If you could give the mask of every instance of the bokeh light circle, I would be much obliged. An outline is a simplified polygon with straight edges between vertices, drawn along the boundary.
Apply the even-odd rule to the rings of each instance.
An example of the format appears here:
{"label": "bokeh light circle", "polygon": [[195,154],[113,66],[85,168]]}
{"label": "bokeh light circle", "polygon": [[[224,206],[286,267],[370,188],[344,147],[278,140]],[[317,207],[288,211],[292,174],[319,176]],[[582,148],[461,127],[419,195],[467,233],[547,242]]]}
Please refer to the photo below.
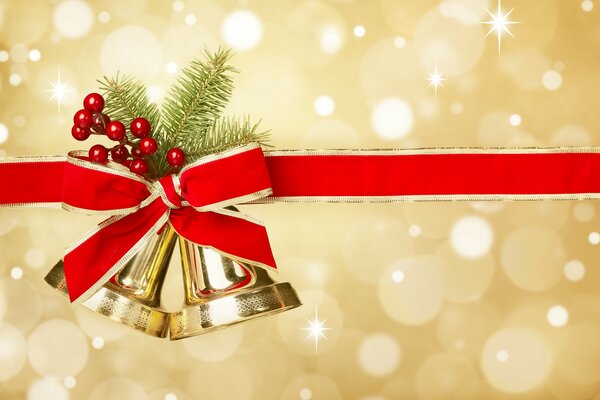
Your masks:
{"label": "bokeh light circle", "polygon": [[573,210],[573,214],[576,220],[580,222],[589,222],[594,218],[595,214],[595,210],[594,205],[588,202],[578,202],[578,204],[574,205]]}
{"label": "bokeh light circle", "polygon": [[436,324],[436,336],[443,349],[447,352],[459,353],[467,356],[471,358],[478,358],[482,347],[497,325],[498,314],[496,309],[493,304],[487,303],[481,301],[464,305],[446,303],[435,322]]}
{"label": "bokeh light circle", "polygon": [[592,139],[588,131],[584,127],[574,124],[561,125],[556,131],[554,131],[550,139],[550,143],[554,146],[592,146]]}
{"label": "bokeh light circle", "polygon": [[566,279],[570,281],[575,282],[580,281],[585,275],[586,270],[585,266],[581,261],[577,260],[571,260],[565,263],[563,272]]}
{"label": "bokeh light circle", "polygon": [[186,340],[182,342],[183,346],[192,357],[198,360],[206,362],[219,362],[227,359],[234,355],[240,346],[244,334],[243,326],[240,325],[223,330],[214,335],[203,335]]}
{"label": "bokeh light circle", "polygon": [[465,258],[459,255],[447,241],[439,247],[436,252],[436,256],[439,261],[441,278],[444,289],[444,297],[448,300],[460,303],[465,303],[479,300],[485,293],[488,289],[493,279],[495,268],[495,261],[493,256],[489,253],[477,258]]}
{"label": "bokeh light circle", "polygon": [[[443,286],[439,271],[440,267],[436,258],[431,256],[415,256],[397,261],[381,276],[378,288],[378,295],[379,301],[385,312],[393,319],[398,322],[409,325],[421,325],[433,319],[440,310],[442,304]],[[399,282],[393,278],[400,270],[404,278]]]}
{"label": "bokeh light circle", "polygon": [[533,330],[521,328],[508,328],[497,332],[488,339],[484,346],[481,356],[481,367],[488,382],[497,389],[510,393],[520,393],[530,391],[545,382],[551,370],[553,363],[552,354],[544,338]]}
{"label": "bokeh light circle", "polygon": [[542,83],[545,88],[550,91],[555,91],[559,89],[562,85],[563,79],[561,73],[557,71],[553,70],[548,70],[543,74],[542,79]]}
{"label": "bokeh light circle", "polygon": [[78,324],[82,331],[90,338],[100,337],[105,341],[115,341],[124,337],[128,333],[128,328],[121,324],[116,324],[110,321],[104,316],[94,312],[86,308],[80,307],[75,310],[75,316]]}
{"label": "bokeh light circle", "polygon": [[291,56],[295,58],[298,63],[304,66],[321,66],[331,61],[343,47],[346,39],[346,27],[345,20],[338,8],[325,2],[315,1],[304,1],[293,3],[297,5],[288,13],[283,27],[284,31],[279,44],[282,52],[289,52]]}
{"label": "bokeh light circle", "polygon": [[576,324],[572,326],[567,326],[565,334],[557,348],[556,373],[565,381],[570,385],[581,386],[591,385],[597,382],[600,371],[600,341],[597,340],[600,335],[600,324],[596,321],[592,321]]}
{"label": "bokeh light circle", "polygon": [[9,380],[17,374],[23,367],[27,357],[27,349],[25,340],[21,332],[15,327],[7,323],[0,322],[0,382]]}
{"label": "bokeh light circle", "polygon": [[79,38],[87,34],[92,28],[94,21],[94,17],[92,9],[86,2],[78,0],[65,0],[58,4],[54,10],[53,21],[55,28],[65,37],[71,39]]}
{"label": "bokeh light circle", "polygon": [[322,95],[315,100],[314,107],[317,114],[323,116],[328,116],[332,114],[335,109],[335,102],[330,96]]}
{"label": "bokeh light circle", "polygon": [[124,377],[113,377],[99,383],[93,390],[89,398],[91,400],[119,399],[120,400],[138,400],[147,398],[147,395],[142,385],[131,379]]}
{"label": "bokeh light circle", "polygon": [[395,339],[389,335],[381,333],[375,333],[364,338],[359,347],[358,352],[358,360],[361,367],[367,374],[375,376],[385,376],[394,372],[400,363],[402,352],[400,347]]}
{"label": "bokeh light circle", "polygon": [[484,49],[484,33],[480,24],[465,24],[454,18],[450,18],[442,15],[439,9],[432,9],[423,16],[419,21],[414,34],[414,43],[423,66],[428,71],[432,71],[437,64],[439,71],[443,72],[445,77],[453,77],[469,71],[479,61]]}
{"label": "bokeh light circle", "polygon": [[446,398],[452,398],[457,395],[461,388],[477,378],[477,373],[468,358],[460,355],[447,353],[441,353],[428,358],[421,366],[418,371],[416,379],[416,385],[419,398],[423,400],[434,400]]}
{"label": "bokeh light circle", "polygon": [[569,312],[564,306],[560,305],[555,305],[550,308],[547,313],[547,319],[549,324],[554,327],[561,327],[568,323],[569,317]]}
{"label": "bokeh light circle", "polygon": [[[227,362],[204,364],[199,363],[196,368],[192,368],[188,375],[188,381],[186,387],[188,395],[192,399],[216,399],[223,398],[224,392],[228,398],[239,400],[250,400],[253,395],[254,387],[255,383],[252,379],[251,370],[246,363],[229,361]],[[223,376],[235,377],[235,384],[230,383],[224,386]]]}
{"label": "bokeh light circle", "polygon": [[218,42],[214,35],[203,25],[187,26],[189,25],[175,26],[168,30],[160,40],[163,51],[163,59],[166,63],[165,68],[168,73],[177,75],[182,67],[186,67],[191,59],[198,57],[199,49],[206,48],[215,48]]}
{"label": "bokeh light circle", "polygon": [[401,219],[379,214],[375,214],[358,218],[347,232],[342,242],[340,255],[345,265],[355,278],[362,282],[375,285],[379,280],[383,270],[400,258],[408,256],[414,253],[414,239],[410,237],[407,227]]}
{"label": "bokeh light circle", "polygon": [[88,358],[88,346],[86,338],[78,327],[69,321],[57,319],[52,319],[44,322],[37,326],[30,336],[28,341],[29,353],[29,361],[33,368],[40,374],[44,376],[51,376],[64,379],[68,376],[75,376],[83,369],[87,362]]}
{"label": "bokeh light circle", "polygon": [[476,259],[488,253],[493,242],[493,232],[489,223],[483,218],[476,216],[467,216],[460,219],[453,225],[450,237],[452,246],[457,253],[468,259]]}
{"label": "bokeh light circle", "polygon": [[42,310],[43,306],[41,297],[36,287],[26,279],[15,280],[9,277],[0,277],[0,308],[0,314],[4,310],[3,321],[11,324],[23,332],[27,332],[37,324],[42,315]]}
{"label": "bokeh light circle", "polygon": [[104,72],[109,75],[114,75],[118,71],[138,76],[141,79],[154,77],[161,70],[163,65],[162,58],[162,48],[154,33],[144,27],[132,25],[128,25],[119,28],[113,31],[107,36],[102,45],[100,52],[100,60]]}
{"label": "bokeh light circle", "polygon": [[298,376],[293,379],[286,385],[278,398],[283,399],[301,399],[308,398],[308,400],[326,399],[329,400],[340,400],[343,398],[337,385],[336,382],[324,375],[314,374],[307,374]]}
{"label": "bokeh light circle", "polygon": [[69,400],[70,396],[69,392],[59,380],[55,378],[45,378],[34,382],[29,388],[27,394],[27,400]]}
{"label": "bokeh light circle", "polygon": [[555,233],[547,228],[536,226],[527,226],[518,229],[509,235],[502,245],[501,260],[504,271],[510,280],[517,286],[526,290],[538,292],[550,289],[559,282],[566,259],[566,251],[560,237]]}
{"label": "bokeh light circle", "polygon": [[28,266],[32,268],[37,269],[43,267],[46,263],[46,255],[43,249],[37,248],[31,248],[26,251],[25,256],[25,261]]}
{"label": "bokeh light circle", "polygon": [[413,112],[409,104],[403,99],[390,97],[380,100],[375,106],[371,115],[371,125],[375,132],[382,138],[386,140],[397,140],[406,136],[412,129],[414,122]]}
{"label": "bokeh light circle", "polygon": [[222,27],[222,34],[225,41],[233,48],[237,50],[249,50],[256,46],[260,41],[262,37],[263,28],[261,20],[253,12],[246,10],[238,10],[228,15],[225,20]]}
{"label": "bokeh light circle", "polygon": [[310,127],[303,138],[303,148],[358,148],[361,142],[357,133],[351,125],[343,121],[335,119],[325,119]]}
{"label": "bokeh light circle", "polygon": [[6,125],[1,123],[0,124],[0,144],[2,144],[6,142],[8,140],[9,136],[9,131]]}
{"label": "bokeh light circle", "polygon": [[[414,85],[415,81],[423,79],[423,73],[414,46],[407,44],[405,38],[400,37],[396,38],[384,38],[369,46],[362,57],[360,65],[360,83],[367,96],[374,98],[382,98],[396,96],[400,93],[406,98],[414,98],[422,94],[426,86]],[[398,73],[398,65],[402,65],[402,72]]]}
{"label": "bokeh light circle", "polygon": [[520,227],[532,225],[549,228],[554,231],[564,226],[569,216],[571,205],[572,202],[562,201],[552,201],[532,202],[524,201],[510,203],[507,209],[510,219],[515,225]]}

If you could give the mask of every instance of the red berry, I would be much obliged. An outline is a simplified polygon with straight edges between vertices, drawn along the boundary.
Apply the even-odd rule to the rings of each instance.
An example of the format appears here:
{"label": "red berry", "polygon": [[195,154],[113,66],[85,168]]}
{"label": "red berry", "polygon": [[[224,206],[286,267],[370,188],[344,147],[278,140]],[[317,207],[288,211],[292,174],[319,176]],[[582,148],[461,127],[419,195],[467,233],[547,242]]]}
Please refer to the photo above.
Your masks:
{"label": "red berry", "polygon": [[176,167],[182,166],[185,160],[185,154],[182,149],[178,148],[173,148],[168,151],[166,156],[167,160],[167,161],[171,166]]}
{"label": "red berry", "polygon": [[139,143],[139,149],[143,155],[147,155],[145,156],[151,155],[155,153],[157,149],[157,145],[155,140],[152,138],[146,137],[142,139],[141,139]]}
{"label": "red berry", "polygon": [[92,123],[92,114],[89,110],[83,109],[81,109],[75,113],[73,120],[75,125],[82,129],[88,129],[91,127]]}
{"label": "red berry", "polygon": [[131,151],[132,156],[136,158],[140,158],[144,156],[143,155],[139,148],[133,147]]}
{"label": "red berry", "polygon": [[99,112],[92,114],[92,127],[98,131],[103,132],[105,131],[105,129],[110,122],[110,118],[105,114]]}
{"label": "red berry", "polygon": [[130,171],[140,175],[145,175],[148,171],[148,165],[146,161],[142,159],[134,159],[131,163],[130,167]]}
{"label": "red berry", "polygon": [[150,124],[148,120],[144,118],[135,118],[130,125],[130,130],[132,135],[139,138],[143,138],[147,136],[150,132],[151,128]]}
{"label": "red berry", "polygon": [[129,156],[129,152],[127,148],[123,145],[120,145],[111,150],[111,156],[113,160],[118,162],[126,160]]}
{"label": "red berry", "polygon": [[115,141],[119,141],[123,139],[125,136],[126,131],[125,130],[125,126],[119,121],[111,121],[106,127],[106,134],[108,138]]}
{"label": "red berry", "polygon": [[104,99],[101,94],[95,93],[90,93],[84,98],[83,105],[85,109],[94,112],[101,112],[104,107]]}
{"label": "red berry", "polygon": [[91,133],[89,129],[83,129],[75,125],[71,128],[71,133],[74,138],[79,141],[83,141],[87,139],[90,135]]}
{"label": "red berry", "polygon": [[93,161],[99,163],[104,163],[107,161],[108,157],[108,151],[103,145],[97,144],[93,146],[92,146],[89,151],[89,158]]}

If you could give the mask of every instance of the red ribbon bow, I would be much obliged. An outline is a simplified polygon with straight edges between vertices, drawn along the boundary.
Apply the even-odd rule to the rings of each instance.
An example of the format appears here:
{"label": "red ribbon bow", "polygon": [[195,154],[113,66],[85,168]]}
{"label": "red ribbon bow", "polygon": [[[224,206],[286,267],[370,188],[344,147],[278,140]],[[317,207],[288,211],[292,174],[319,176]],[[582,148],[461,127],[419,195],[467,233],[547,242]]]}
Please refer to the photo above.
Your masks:
{"label": "red ribbon bow", "polygon": [[150,182],[117,165],[105,166],[92,163],[81,158],[75,153],[70,155],[65,166],[62,199],[63,207],[69,210],[95,214],[106,213],[112,215],[69,247],[64,258],[64,270],[71,301],[83,301],[91,296],[127,263],[166,223],[170,223],[179,235],[199,245],[212,248],[231,258],[265,268],[276,268],[265,227],[260,223],[241,213],[227,208],[234,205],[259,199],[272,193],[268,169],[260,146],[252,144],[202,158],[185,168],[177,175],[168,175],[155,182]]}

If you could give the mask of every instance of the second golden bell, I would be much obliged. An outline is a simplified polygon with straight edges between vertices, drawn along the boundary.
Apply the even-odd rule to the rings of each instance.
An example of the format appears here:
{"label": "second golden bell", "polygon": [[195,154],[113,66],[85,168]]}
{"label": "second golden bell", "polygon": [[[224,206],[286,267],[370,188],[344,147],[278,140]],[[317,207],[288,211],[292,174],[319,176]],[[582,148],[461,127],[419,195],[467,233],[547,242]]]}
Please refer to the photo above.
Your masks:
{"label": "second golden bell", "polygon": [[[147,245],[120,271],[96,293],[83,303],[86,308],[144,333],[157,337],[166,337],[170,330],[170,338],[174,340],[199,335],[257,318],[271,315],[298,307],[301,303],[293,287],[288,282],[276,283],[265,270],[235,261],[209,248],[200,246],[179,237],[184,283],[185,305],[178,311],[170,313],[162,309],[161,292],[178,234],[167,224],[162,232],[151,239]],[[50,285],[64,294],[68,295],[62,261],[59,261],[45,278]]]}

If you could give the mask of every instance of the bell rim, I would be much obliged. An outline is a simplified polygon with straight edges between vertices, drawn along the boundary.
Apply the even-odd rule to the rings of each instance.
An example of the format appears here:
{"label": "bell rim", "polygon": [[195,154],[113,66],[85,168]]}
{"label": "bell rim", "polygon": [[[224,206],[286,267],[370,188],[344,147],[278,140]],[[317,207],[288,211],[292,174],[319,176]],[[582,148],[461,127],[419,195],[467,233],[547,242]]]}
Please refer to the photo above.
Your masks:
{"label": "bell rim", "polygon": [[[109,288],[111,284],[109,282],[83,303],[84,308],[104,316],[113,321],[117,322],[153,337],[162,338],[166,338],[169,330],[169,322],[170,316],[168,312],[148,306],[134,299],[129,298]],[[49,272],[44,279],[50,286],[66,297],[68,297],[68,292],[64,275],[63,264],[60,260]]]}
{"label": "bell rim", "polygon": [[[244,322],[278,314],[298,307],[302,304],[295,290],[289,282],[279,282],[266,286],[245,291],[240,291],[213,299],[196,305],[186,305],[179,310],[171,313],[170,324],[170,340],[174,341],[212,332]],[[209,318],[210,314],[210,308],[214,308],[217,303],[221,306],[221,312],[224,305],[229,309],[225,310],[231,313],[235,307],[237,311],[233,317],[225,321],[213,321]],[[239,310],[240,303],[250,303],[258,308],[256,312],[245,312]]]}

